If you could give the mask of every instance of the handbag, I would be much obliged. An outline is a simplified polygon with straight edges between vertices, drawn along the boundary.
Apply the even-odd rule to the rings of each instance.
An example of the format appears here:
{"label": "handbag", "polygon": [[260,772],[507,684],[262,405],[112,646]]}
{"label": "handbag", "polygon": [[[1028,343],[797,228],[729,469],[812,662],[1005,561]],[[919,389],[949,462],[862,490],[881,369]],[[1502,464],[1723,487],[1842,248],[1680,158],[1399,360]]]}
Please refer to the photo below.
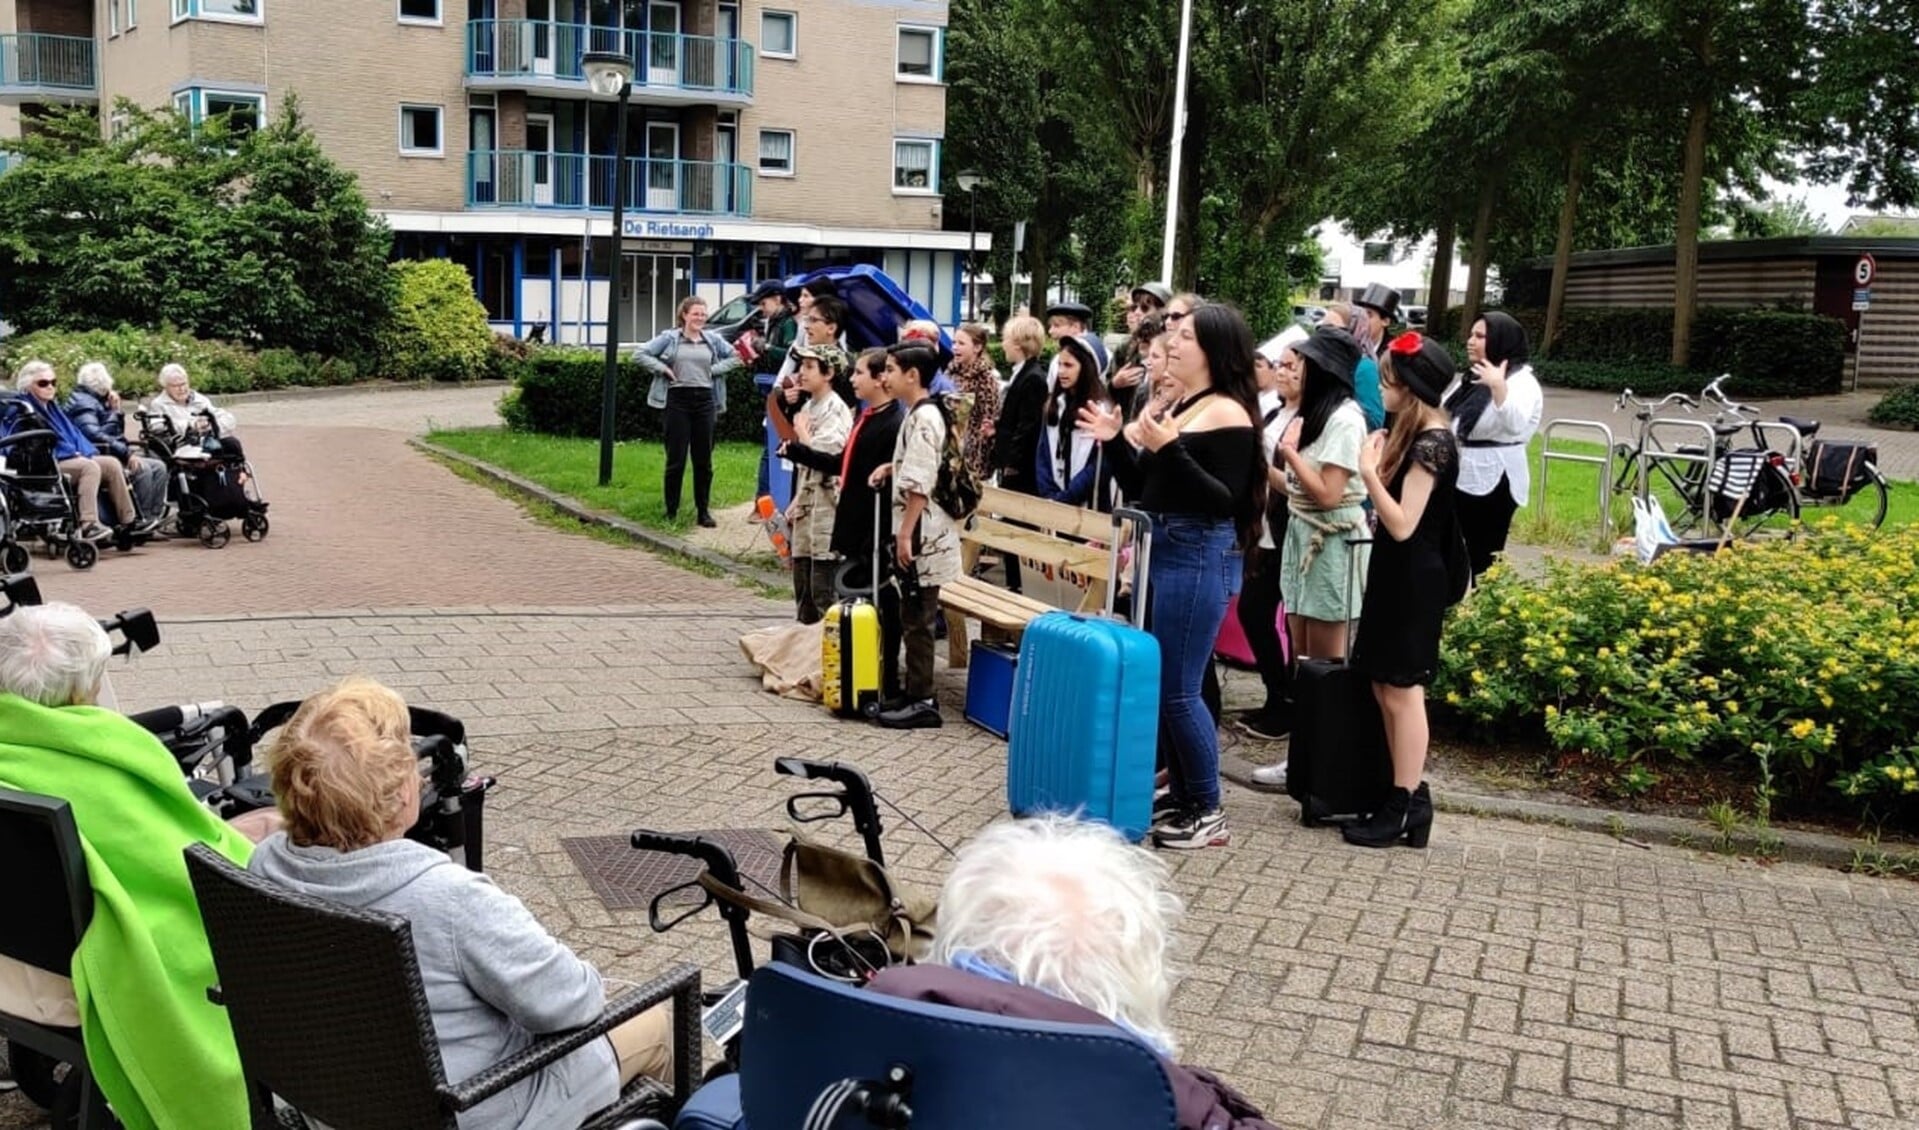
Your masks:
{"label": "handbag", "polygon": [[781,863],[779,901],[762,900],[730,887],[703,871],[698,880],[703,889],[724,902],[798,926],[803,930],[828,934],[847,942],[846,935],[870,932],[882,941],[894,960],[913,962],[924,956],[934,934],[937,901],[921,892],[896,884],[881,866],[865,856],[813,841],[795,834],[789,842]]}

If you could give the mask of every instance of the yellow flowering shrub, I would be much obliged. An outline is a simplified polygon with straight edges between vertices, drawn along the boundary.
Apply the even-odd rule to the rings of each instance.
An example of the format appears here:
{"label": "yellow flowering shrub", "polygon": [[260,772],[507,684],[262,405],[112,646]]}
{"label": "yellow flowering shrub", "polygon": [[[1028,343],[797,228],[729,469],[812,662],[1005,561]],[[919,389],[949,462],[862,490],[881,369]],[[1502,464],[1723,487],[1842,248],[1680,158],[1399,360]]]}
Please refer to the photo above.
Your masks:
{"label": "yellow flowering shrub", "polygon": [[1554,747],[1606,757],[1626,767],[1705,758],[1756,759],[1781,798],[1829,787],[1859,799],[1919,797],[1919,577],[1919,527],[1875,533],[1829,520],[1788,541],[1739,544],[1717,555],[1670,554],[1651,565],[1549,562],[1544,578],[1528,579],[1497,565],[1453,615],[1445,634],[1435,696],[1467,719],[1503,728],[1543,732]]}

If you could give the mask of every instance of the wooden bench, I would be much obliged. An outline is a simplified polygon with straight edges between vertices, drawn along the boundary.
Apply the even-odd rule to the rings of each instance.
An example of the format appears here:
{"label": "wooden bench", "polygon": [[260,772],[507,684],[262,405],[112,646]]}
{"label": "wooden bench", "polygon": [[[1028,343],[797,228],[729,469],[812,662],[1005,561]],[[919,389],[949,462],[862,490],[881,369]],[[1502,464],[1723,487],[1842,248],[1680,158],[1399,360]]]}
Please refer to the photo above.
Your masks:
{"label": "wooden bench", "polygon": [[1107,587],[1112,581],[1108,543],[1114,534],[1110,515],[989,486],[984,489],[979,510],[962,533],[962,579],[941,588],[941,605],[947,616],[949,666],[958,670],[968,666],[970,645],[964,625],[967,618],[980,620],[983,639],[1016,640],[1030,620],[1053,607],[973,577],[973,572],[985,549],[1021,559],[1064,578],[1085,581],[1085,592],[1075,611],[1102,607]]}

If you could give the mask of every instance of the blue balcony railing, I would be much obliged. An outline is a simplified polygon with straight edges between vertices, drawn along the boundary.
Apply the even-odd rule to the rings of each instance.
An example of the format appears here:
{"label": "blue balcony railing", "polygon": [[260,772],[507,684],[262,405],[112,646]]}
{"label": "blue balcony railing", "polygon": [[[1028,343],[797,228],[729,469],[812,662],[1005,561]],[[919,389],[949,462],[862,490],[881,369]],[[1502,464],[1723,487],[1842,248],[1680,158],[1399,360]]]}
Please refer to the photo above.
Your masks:
{"label": "blue balcony railing", "polygon": [[26,95],[53,94],[97,95],[97,80],[95,44],[92,38],[34,33],[0,35],[0,94]]}
{"label": "blue balcony railing", "polygon": [[[513,150],[486,150],[467,153],[467,207],[474,208],[547,209],[578,211],[611,211],[614,192],[615,157]],[[746,218],[752,214],[753,170],[747,165],[654,158],[629,157],[626,211],[632,214],[667,214]]]}
{"label": "blue balcony railing", "polygon": [[479,19],[467,22],[466,77],[470,79],[533,83],[587,84],[581,58],[587,52],[622,51],[633,61],[635,91],[660,90],[745,99],[753,95],[755,50],[742,39],[631,31],[580,24],[532,20]]}

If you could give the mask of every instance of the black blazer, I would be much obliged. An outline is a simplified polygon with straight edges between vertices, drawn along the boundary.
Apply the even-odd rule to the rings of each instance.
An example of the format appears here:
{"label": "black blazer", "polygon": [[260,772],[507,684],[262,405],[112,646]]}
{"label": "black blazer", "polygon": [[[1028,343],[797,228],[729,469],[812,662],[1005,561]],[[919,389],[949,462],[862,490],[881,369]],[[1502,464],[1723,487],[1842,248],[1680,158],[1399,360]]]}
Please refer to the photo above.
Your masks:
{"label": "black blazer", "polygon": [[[865,418],[863,425],[857,420],[846,476],[842,478],[830,548],[843,559],[870,561],[874,553],[873,524],[875,503],[880,503],[880,546],[890,544],[892,527],[891,482],[876,490],[867,483],[876,469],[892,461],[905,413],[897,400],[886,409]],[[800,465],[838,476],[842,465],[842,453],[822,454],[794,441],[787,445],[787,458]]]}
{"label": "black blazer", "polygon": [[1048,391],[1046,362],[1039,358],[1029,358],[1017,369],[1007,389],[995,427],[993,462],[1000,475],[1000,485],[1030,493],[1033,489],[1035,453],[1039,443]]}

